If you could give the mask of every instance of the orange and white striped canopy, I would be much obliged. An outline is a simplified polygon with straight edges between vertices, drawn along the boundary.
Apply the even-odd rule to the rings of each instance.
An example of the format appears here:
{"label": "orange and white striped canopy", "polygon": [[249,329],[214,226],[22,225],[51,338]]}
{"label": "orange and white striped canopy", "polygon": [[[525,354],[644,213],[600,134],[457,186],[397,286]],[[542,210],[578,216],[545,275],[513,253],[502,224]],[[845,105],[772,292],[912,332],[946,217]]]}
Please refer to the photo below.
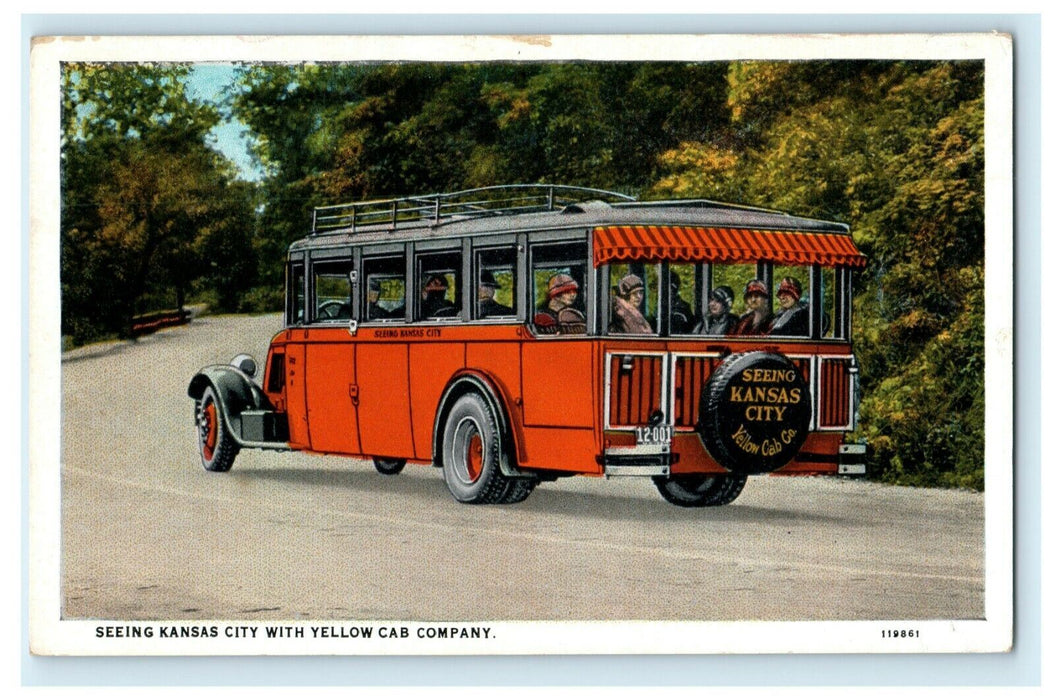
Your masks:
{"label": "orange and white striped canopy", "polygon": [[764,260],[784,264],[815,264],[863,268],[867,262],[848,234],[690,226],[652,225],[602,226],[593,230],[593,258],[595,267],[610,262],[648,261],[740,263]]}

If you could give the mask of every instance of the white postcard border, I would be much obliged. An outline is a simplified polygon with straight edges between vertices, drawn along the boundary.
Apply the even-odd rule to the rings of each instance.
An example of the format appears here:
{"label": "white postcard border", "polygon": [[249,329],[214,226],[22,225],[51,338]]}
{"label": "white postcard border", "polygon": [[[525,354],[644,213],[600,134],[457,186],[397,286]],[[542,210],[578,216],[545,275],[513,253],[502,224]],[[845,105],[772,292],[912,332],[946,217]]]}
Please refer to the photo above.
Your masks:
{"label": "white postcard border", "polygon": [[[233,621],[153,622],[60,620],[60,440],[61,357],[59,352],[58,217],[59,62],[64,61],[183,61],[532,60],[611,59],[678,60],[791,58],[984,59],[986,63],[986,299],[1013,299],[1012,59],[1010,38],[993,34],[883,35],[827,35],[810,36],[734,35],[663,36],[658,42],[646,36],[410,37],[90,37],[35,40],[32,54],[29,283],[30,633],[33,653],[65,655],[359,654],[568,654],[981,652],[1010,649],[1013,611],[1012,459],[1013,431],[1012,317],[1010,304],[988,303],[986,311],[986,619],[978,621],[745,622],[456,622],[446,628],[491,628],[488,639],[418,639],[419,631],[442,627],[444,623],[392,621],[287,623],[299,627],[331,627],[335,636],[271,640],[227,636],[226,628],[253,627],[259,630],[282,623]],[[408,636],[383,641],[335,635],[362,626],[406,628]],[[217,626],[217,637],[174,639],[160,637],[162,627]],[[98,627],[112,625],[154,630],[152,637],[98,638]],[[915,639],[879,640],[878,630],[909,628],[925,632]]]}

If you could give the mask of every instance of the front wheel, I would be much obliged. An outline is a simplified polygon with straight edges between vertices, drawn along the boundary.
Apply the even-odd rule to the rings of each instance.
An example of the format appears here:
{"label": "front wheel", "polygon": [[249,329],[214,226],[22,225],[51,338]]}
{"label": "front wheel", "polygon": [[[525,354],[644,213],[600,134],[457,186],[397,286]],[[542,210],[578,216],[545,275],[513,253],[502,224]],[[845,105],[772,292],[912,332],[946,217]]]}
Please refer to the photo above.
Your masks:
{"label": "front wheel", "polygon": [[464,503],[479,504],[490,504],[504,502],[510,486],[510,480],[502,474],[499,464],[502,449],[501,434],[496,416],[486,401],[477,394],[470,393],[459,398],[452,407],[445,424],[442,446],[442,469],[445,482],[449,490],[456,500]]}
{"label": "front wheel", "polygon": [[747,480],[747,475],[729,474],[731,475],[683,475],[667,477],[654,477],[653,480],[660,494],[670,503],[683,507],[702,507],[727,505],[739,496]]}
{"label": "front wheel", "polygon": [[222,409],[211,386],[206,388],[196,406],[196,420],[200,455],[203,466],[207,471],[220,472],[229,471],[239,450],[239,445],[234,441],[229,425],[224,421]]}

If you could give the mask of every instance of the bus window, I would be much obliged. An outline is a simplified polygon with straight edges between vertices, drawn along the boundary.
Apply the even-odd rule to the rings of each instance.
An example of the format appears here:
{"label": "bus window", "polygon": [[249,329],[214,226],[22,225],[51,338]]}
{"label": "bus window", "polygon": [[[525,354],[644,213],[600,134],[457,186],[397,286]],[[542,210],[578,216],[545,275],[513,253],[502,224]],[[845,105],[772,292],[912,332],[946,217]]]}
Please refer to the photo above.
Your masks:
{"label": "bus window", "polygon": [[670,269],[670,332],[674,335],[692,334],[703,315],[699,307],[699,297],[697,289],[702,281],[700,273],[700,266],[693,264],[671,264]]}
{"label": "bus window", "polygon": [[364,282],[366,291],[364,312],[361,317],[366,321],[394,321],[405,320],[406,299],[405,280],[405,266],[403,257],[363,259]]}
{"label": "bus window", "polygon": [[611,309],[608,332],[612,334],[623,334],[646,335],[655,334],[658,315],[660,266],[657,264],[611,264],[609,271],[611,286]]}
{"label": "bus window", "polygon": [[516,282],[516,248],[503,248],[478,251],[476,258],[476,269],[477,291],[474,308],[474,318],[478,319],[515,316]]}
{"label": "bus window", "polygon": [[312,266],[314,278],[314,321],[322,321],[347,320],[351,318],[351,281],[349,275],[351,268],[351,262],[340,262],[316,263]]}
{"label": "bus window", "polygon": [[587,291],[585,287],[587,254],[585,245],[580,243],[564,244],[538,245],[531,248],[531,269],[532,297],[534,304],[533,320],[536,331],[541,334],[584,334],[586,330],[586,304]]}
{"label": "bus window", "polygon": [[288,314],[288,322],[292,325],[302,324],[305,320],[305,294],[304,290],[305,282],[304,268],[303,264],[295,264],[290,266],[289,271],[288,296],[287,304]]}
{"label": "bus window", "polygon": [[733,291],[733,305],[730,311],[739,316],[746,312],[743,296],[747,284],[756,277],[756,266],[753,262],[748,264],[716,264],[711,266],[711,290],[724,285]]}
{"label": "bus window", "polygon": [[810,305],[812,301],[810,297],[810,266],[773,266],[773,298],[775,315],[769,335],[777,336],[806,338],[810,336]]}
{"label": "bus window", "polygon": [[461,253],[442,253],[421,255],[418,259],[418,277],[420,306],[417,316],[418,320],[438,318],[451,318],[459,316],[461,311]]}

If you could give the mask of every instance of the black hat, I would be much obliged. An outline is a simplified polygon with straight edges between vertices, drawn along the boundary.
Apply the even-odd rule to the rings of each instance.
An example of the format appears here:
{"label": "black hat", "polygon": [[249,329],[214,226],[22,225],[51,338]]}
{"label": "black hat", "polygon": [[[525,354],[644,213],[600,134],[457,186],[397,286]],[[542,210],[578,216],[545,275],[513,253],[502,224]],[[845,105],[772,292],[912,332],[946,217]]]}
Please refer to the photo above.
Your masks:
{"label": "black hat", "polygon": [[670,281],[672,286],[676,289],[680,289],[681,282],[680,277],[673,269],[670,273]]}
{"label": "black hat", "polygon": [[734,293],[732,288],[726,285],[722,285],[714,289],[710,292],[709,298],[723,304],[728,310],[732,306],[734,299]]}
{"label": "black hat", "polygon": [[479,285],[488,287],[495,288],[499,286],[492,273],[487,270],[481,272]]}
{"label": "black hat", "polygon": [[371,278],[368,283],[368,290],[371,292],[380,292],[381,288],[380,281],[376,278]]}

